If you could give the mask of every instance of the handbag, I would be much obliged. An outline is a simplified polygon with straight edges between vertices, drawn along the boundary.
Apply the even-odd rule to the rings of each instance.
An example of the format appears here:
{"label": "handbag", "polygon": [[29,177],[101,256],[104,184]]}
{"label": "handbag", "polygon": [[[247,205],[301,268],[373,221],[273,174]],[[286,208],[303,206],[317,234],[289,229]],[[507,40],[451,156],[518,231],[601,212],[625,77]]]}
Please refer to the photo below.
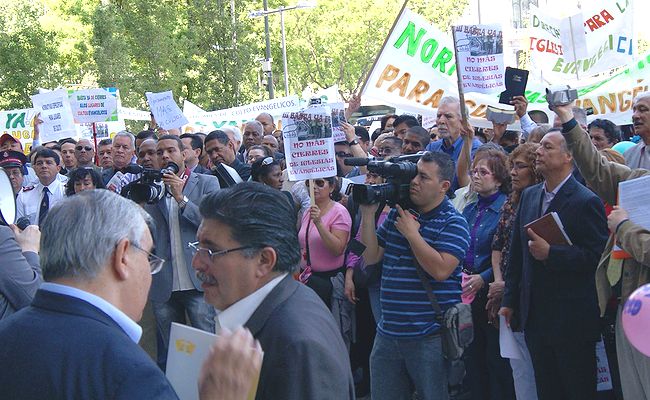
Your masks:
{"label": "handbag", "polygon": [[453,305],[444,313],[438,303],[430,282],[426,276],[425,272],[414,257],[417,273],[424,287],[432,307],[436,313],[436,319],[440,323],[442,331],[442,346],[443,354],[448,361],[455,361],[461,358],[465,350],[471,343],[474,337],[471,305],[460,302]]}

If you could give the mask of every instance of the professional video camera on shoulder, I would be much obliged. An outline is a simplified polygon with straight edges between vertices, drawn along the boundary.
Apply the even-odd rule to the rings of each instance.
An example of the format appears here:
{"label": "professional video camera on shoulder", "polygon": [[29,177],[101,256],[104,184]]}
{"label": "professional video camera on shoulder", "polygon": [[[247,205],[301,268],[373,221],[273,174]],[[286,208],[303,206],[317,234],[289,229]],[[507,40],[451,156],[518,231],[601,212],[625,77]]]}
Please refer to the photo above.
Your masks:
{"label": "professional video camera on shoulder", "polygon": [[124,197],[132,200],[137,203],[142,203],[155,204],[164,198],[166,191],[166,187],[162,180],[163,174],[176,174],[179,170],[179,166],[173,162],[169,162],[166,167],[159,170],[144,168],[142,166],[134,164],[127,167],[126,171],[135,174],[141,174],[141,177],[123,187],[120,194]]}
{"label": "professional video camera on shoulder", "polygon": [[366,166],[369,172],[378,174],[386,179],[386,183],[373,185],[357,184],[351,185],[351,193],[353,200],[359,204],[387,203],[391,208],[398,204],[405,209],[411,208],[411,202],[409,194],[410,182],[417,174],[417,162],[423,153],[407,155],[394,157],[387,160],[377,160],[362,158],[349,158],[344,160],[345,165]]}

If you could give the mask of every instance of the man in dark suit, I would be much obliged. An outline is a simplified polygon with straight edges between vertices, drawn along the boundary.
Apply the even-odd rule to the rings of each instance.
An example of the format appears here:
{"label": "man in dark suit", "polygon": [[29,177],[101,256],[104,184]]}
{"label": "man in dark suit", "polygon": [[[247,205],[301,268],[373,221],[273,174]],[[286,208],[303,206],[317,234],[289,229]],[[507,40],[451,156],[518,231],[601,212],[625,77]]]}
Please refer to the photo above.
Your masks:
{"label": "man in dark suit", "polygon": [[209,195],[201,203],[200,210],[203,220],[198,231],[198,242],[192,244],[195,253],[193,264],[202,283],[206,300],[221,312],[217,314],[217,333],[222,329],[234,330],[238,326],[246,326],[261,344],[264,356],[256,399],[282,400],[327,399],[354,399],[354,388],[347,352],[334,318],[317,295],[310,289],[294,280],[292,275],[300,259],[300,248],[297,237],[295,212],[283,194],[267,186],[254,182],[245,182]]}
{"label": "man in dark suit", "polygon": [[[534,367],[539,400],[574,399],[594,399],[596,395],[596,367],[595,344],[599,338],[599,314],[596,295],[595,274],[598,261],[607,241],[607,228],[603,204],[600,199],[585,187],[579,184],[572,175],[573,159],[561,133],[556,130],[545,135],[537,152],[536,168],[544,177],[545,181],[523,191],[514,226],[509,265],[505,278],[506,286],[501,313],[511,326],[524,331]],[[557,212],[572,245],[551,245],[525,225],[550,212]]]}
{"label": "man in dark suit", "polygon": [[180,137],[185,147],[185,161],[186,167],[190,169],[193,172],[201,174],[209,174],[211,171],[198,163],[203,153],[203,140],[199,135],[188,133],[180,135]]}
{"label": "man in dark suit", "polygon": [[167,187],[167,197],[155,204],[149,204],[144,207],[156,223],[154,238],[156,245],[156,254],[167,260],[161,272],[154,277],[151,289],[150,296],[158,330],[158,363],[163,369],[166,363],[169,337],[172,322],[185,323],[187,314],[193,327],[210,332],[214,331],[214,309],[203,301],[200,284],[191,266],[192,255],[187,243],[195,241],[197,229],[201,221],[198,205],[204,196],[219,189],[219,182],[214,176],[192,173],[184,164],[184,147],[180,137],[172,135],[160,136],[157,146],[158,166],[166,166],[171,161],[179,166],[178,174],[164,174],[163,181]]}
{"label": "man in dark suit", "polygon": [[42,227],[42,258],[45,283],[38,290],[31,305],[0,322],[0,362],[4,367],[0,369],[1,398],[10,399],[178,399],[161,370],[137,344],[142,331],[135,321],[141,318],[152,276],[163,260],[151,256],[153,241],[146,222],[152,219],[134,203],[107,190],[92,190],[67,198],[51,209]]}

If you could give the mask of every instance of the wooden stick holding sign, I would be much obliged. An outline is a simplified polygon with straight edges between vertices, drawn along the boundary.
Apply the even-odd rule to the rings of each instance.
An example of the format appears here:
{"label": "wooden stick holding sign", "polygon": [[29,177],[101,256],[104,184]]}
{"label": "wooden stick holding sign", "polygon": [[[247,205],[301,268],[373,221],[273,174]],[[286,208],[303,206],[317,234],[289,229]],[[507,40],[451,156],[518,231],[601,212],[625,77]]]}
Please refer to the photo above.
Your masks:
{"label": "wooden stick holding sign", "polygon": [[308,181],[309,185],[310,205],[313,206],[316,204],[315,201],[314,186],[315,184],[314,179],[309,179]]}
{"label": "wooden stick holding sign", "polygon": [[452,37],[454,45],[454,58],[456,65],[457,84],[459,96],[460,104],[460,109],[462,121],[463,125],[467,124],[468,119],[467,110],[465,104],[464,94],[461,77],[461,70],[458,66],[458,55],[456,33],[456,27],[452,25]]}

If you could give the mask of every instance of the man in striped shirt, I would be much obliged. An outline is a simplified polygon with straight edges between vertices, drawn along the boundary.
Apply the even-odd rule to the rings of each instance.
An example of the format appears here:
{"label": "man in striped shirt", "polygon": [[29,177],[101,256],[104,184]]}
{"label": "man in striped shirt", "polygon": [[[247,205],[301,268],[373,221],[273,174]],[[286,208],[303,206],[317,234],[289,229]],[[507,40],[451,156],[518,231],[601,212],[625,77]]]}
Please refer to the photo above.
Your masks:
{"label": "man in striped shirt", "polygon": [[371,395],[374,400],[391,399],[410,399],[413,386],[423,400],[448,399],[447,384],[448,366],[443,357],[441,339],[441,328],[416,269],[416,260],[427,274],[439,304],[444,311],[461,300],[461,263],[469,246],[469,231],[466,221],[453,207],[446,195],[454,175],[454,163],[448,155],[440,152],[426,152],[417,163],[418,174],[411,182],[409,194],[418,218],[398,206],[390,212],[384,223],[375,231],[374,215],[377,205],[361,205],[362,219],[362,242],[367,247],[363,255],[367,265],[383,260],[380,300],[382,317],[378,323],[377,332],[371,356]]}

